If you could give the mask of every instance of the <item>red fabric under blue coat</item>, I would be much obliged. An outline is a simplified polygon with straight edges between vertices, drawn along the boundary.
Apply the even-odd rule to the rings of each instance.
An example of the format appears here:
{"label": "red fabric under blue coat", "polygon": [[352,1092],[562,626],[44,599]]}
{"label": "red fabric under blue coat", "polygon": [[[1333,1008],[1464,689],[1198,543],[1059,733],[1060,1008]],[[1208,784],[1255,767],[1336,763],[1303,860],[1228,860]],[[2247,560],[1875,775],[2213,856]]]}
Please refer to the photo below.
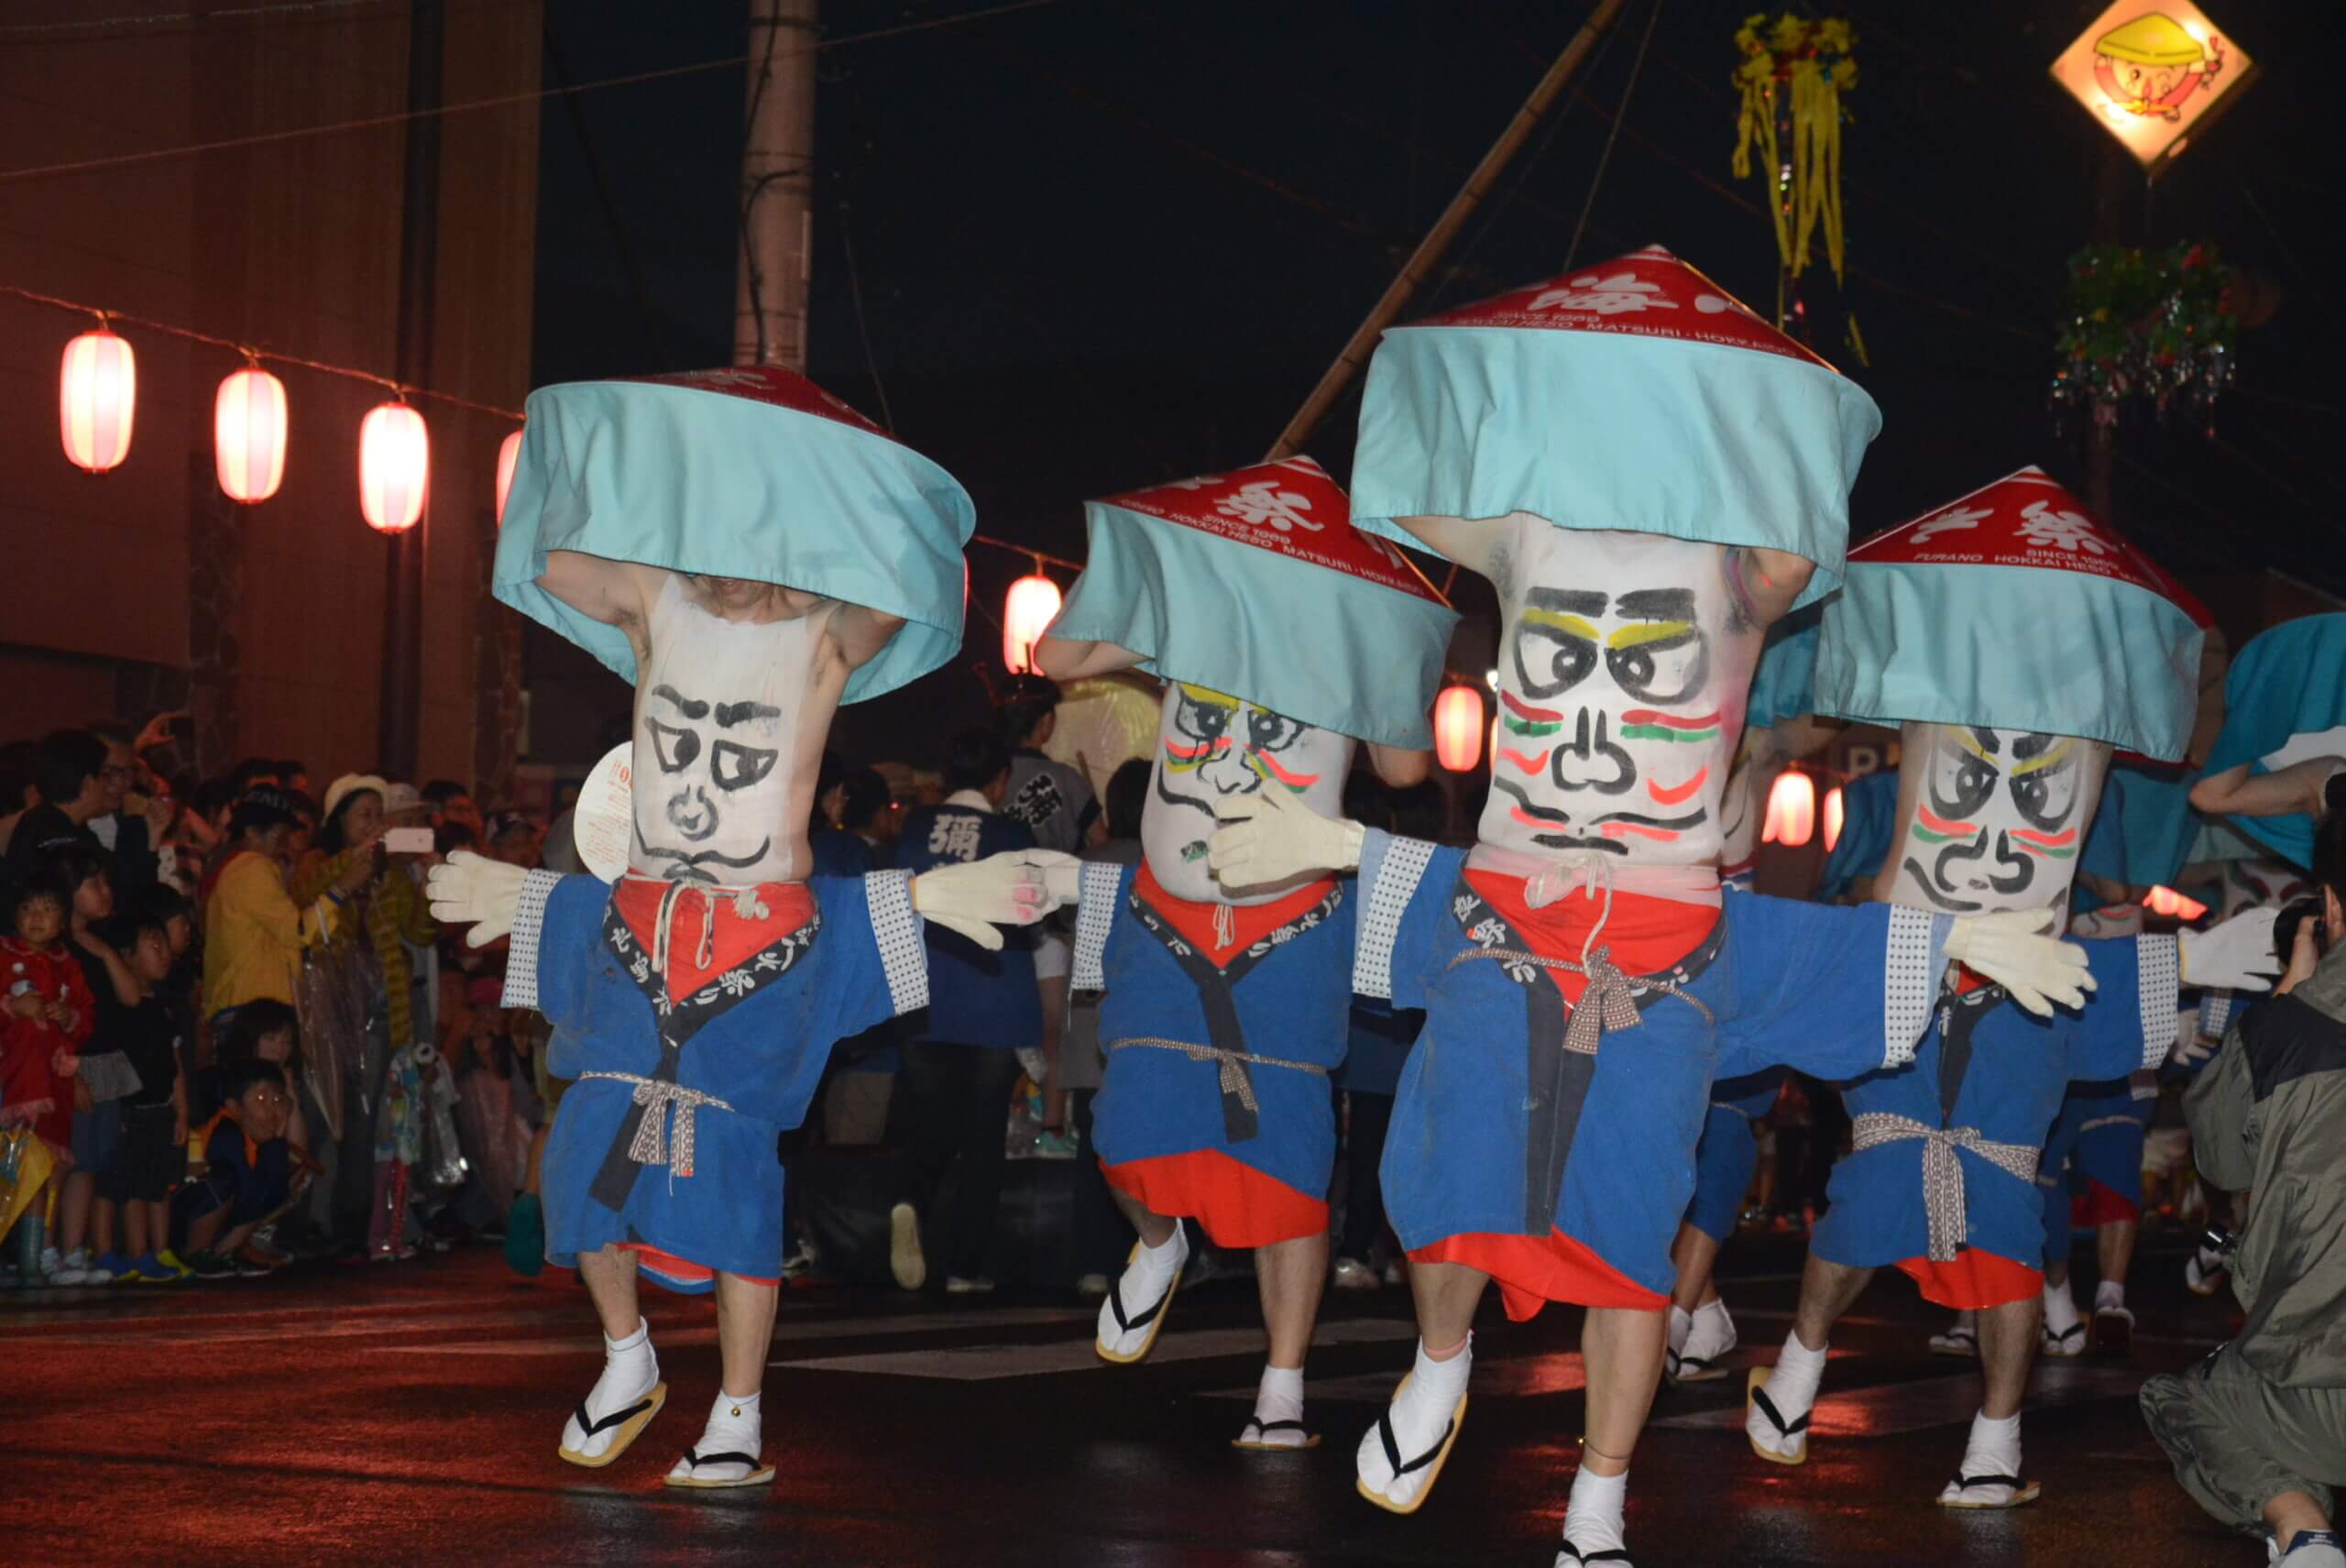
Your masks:
{"label": "red fabric under blue coat", "polygon": [[[1108,1059],[1093,1111],[1093,1139],[1109,1180],[1158,1214],[1194,1217],[1217,1245],[1253,1247],[1324,1232],[1335,1142],[1332,1091],[1327,1075],[1261,1063],[1244,1067],[1255,1105],[1252,1113],[1223,1090],[1220,1063],[1159,1047],[1117,1044],[1144,1037],[1213,1046],[1334,1069],[1347,1050],[1356,899],[1350,881],[1316,883],[1268,905],[1233,908],[1234,942],[1220,947],[1212,930],[1212,905],[1173,898],[1141,867],[1126,868],[1117,883],[1115,913],[1101,958],[1106,984],[1097,1025]],[[1210,992],[1226,984],[1227,1011]]]}
{"label": "red fabric under blue coat", "polygon": [[[1942,999],[1911,1069],[1870,1074],[1844,1087],[1845,1105],[1853,1118],[1880,1112],[1942,1128],[1970,1128],[1989,1141],[2040,1149],[2071,1079],[2109,1079],[2135,1069],[2144,1055],[2146,1009],[2138,955],[2143,938],[2129,937],[2082,941],[2097,987],[2083,1010],[2061,1009],[2043,1019],[2022,1009],[2001,986],[1982,985]],[[1827,1261],[1853,1267],[1898,1266],[1915,1277],[1925,1299],[1957,1309],[1985,1309],[2020,1299],[2042,1285],[2036,1267],[2043,1247],[2043,1201],[2036,1187],[1968,1150],[1959,1150],[1966,1202],[1965,1249],[1953,1264],[1929,1262],[1923,1141],[1908,1138],[1853,1153],[1836,1167],[1829,1185],[1830,1210],[1816,1226],[1811,1250]],[[1993,1255],[1967,1264],[1971,1251]]]}
{"label": "red fabric under blue coat", "polygon": [[[581,1076],[564,1095],[542,1167],[548,1259],[562,1267],[609,1244],[640,1250],[651,1277],[674,1289],[707,1291],[710,1270],[771,1279],[783,1255],[783,1171],[775,1154],[779,1133],[800,1124],[834,1042],[896,1014],[872,924],[873,883],[902,884],[896,872],[767,888],[768,918],[744,920],[723,894],[716,900],[715,962],[696,968],[704,899],[687,894],[675,908],[668,979],[653,974],[648,921],[629,918],[609,886],[590,876],[564,877],[548,896],[537,947],[538,1003],[565,1047],[554,1066],[565,1076],[609,1070],[672,1082],[720,1098],[732,1107],[696,1110],[693,1172],[632,1162],[628,1149],[643,1115],[629,1083]],[[663,891],[658,884],[627,883],[627,905]]]}
{"label": "red fabric under blue coat", "polygon": [[1598,942],[1631,977],[1670,981],[1684,996],[1648,989],[1635,997],[1639,1026],[1606,1031],[1595,1055],[1565,1048],[1562,1036],[1584,977],[1496,955],[1520,951],[1575,962],[1602,902],[1576,892],[1538,912],[1523,906],[1520,879],[1464,872],[1464,850],[1435,850],[1410,893],[1390,949],[1390,997],[1397,1005],[1425,1007],[1428,1020],[1403,1074],[1382,1168],[1387,1214],[1413,1258],[1471,1264],[1498,1280],[1511,1317],[1527,1317],[1547,1299],[1660,1310],[1675,1277],[1669,1249],[1694,1188],[1694,1156],[1715,1078],[1785,1063],[1824,1077],[1847,1077],[1880,1065],[1895,1047],[1887,974],[1892,926],[1920,938],[1918,963],[1936,964],[1940,926],[1884,906],[1836,907],[1736,894],[1720,908],[1615,892]]}

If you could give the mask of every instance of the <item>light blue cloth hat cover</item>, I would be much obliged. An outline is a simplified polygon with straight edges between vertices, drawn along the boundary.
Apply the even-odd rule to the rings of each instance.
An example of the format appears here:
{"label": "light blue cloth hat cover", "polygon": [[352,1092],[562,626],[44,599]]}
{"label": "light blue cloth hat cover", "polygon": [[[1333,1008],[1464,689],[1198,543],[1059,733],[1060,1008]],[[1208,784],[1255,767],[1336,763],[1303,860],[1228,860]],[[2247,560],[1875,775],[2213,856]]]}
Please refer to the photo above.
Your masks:
{"label": "light blue cloth hat cover", "polygon": [[1745,721],[1749,728],[1764,728],[1814,713],[1814,672],[1821,620],[1821,609],[1812,605],[1786,615],[1770,627],[1753,679]]}
{"label": "light blue cloth hat cover", "polygon": [[[841,700],[855,703],[896,689],[951,660],[960,645],[965,577],[960,551],[974,527],[974,507],[958,481],[791,372],[761,368],[638,381],[582,382],[542,388],[527,400],[527,422],[499,539],[492,586],[495,597],[586,649],[625,679],[635,680],[633,651],[621,629],[586,617],[537,587],[550,551],[563,550],[691,573],[773,582],[902,617],[906,622],[878,656],[851,674]],[[762,394],[733,395],[755,382]]]}
{"label": "light blue cloth hat cover", "polygon": [[[2271,771],[2263,760],[2283,750],[2294,736],[2322,734],[2346,725],[2346,614],[2324,614],[2285,622],[2252,638],[2231,661],[2226,685],[2227,716],[2204,770],[2210,775],[2246,763],[2253,775]],[[2299,813],[2270,817],[2231,817],[2221,819],[2286,861],[2302,868],[2311,866],[2315,827],[2311,816]]]}
{"label": "light blue cloth hat cover", "polygon": [[[1309,470],[1332,497],[1311,514],[1332,551],[1371,553],[1387,572],[1406,574],[1420,591],[1406,591],[1348,571],[1102,500],[1086,502],[1089,546],[1086,565],[1049,631],[1056,638],[1112,642],[1137,654],[1151,673],[1244,698],[1297,720],[1365,741],[1414,750],[1431,745],[1430,714],[1456,615],[1398,554],[1365,539],[1335,537],[1329,530],[1353,531],[1337,510],[1343,494],[1313,464]],[[1278,472],[1279,465],[1218,477],[1213,485]]]}

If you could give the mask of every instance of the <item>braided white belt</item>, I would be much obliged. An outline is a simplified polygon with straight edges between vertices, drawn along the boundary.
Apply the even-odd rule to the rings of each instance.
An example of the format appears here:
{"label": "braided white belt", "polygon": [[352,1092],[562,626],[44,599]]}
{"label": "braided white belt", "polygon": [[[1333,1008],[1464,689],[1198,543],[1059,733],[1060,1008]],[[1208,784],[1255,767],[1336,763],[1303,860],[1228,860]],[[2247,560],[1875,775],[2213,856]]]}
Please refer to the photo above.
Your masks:
{"label": "braided white belt", "polygon": [[[634,1085],[632,1101],[646,1111],[630,1145],[629,1157],[639,1165],[669,1167],[674,1176],[687,1178],[694,1174],[695,1113],[703,1106],[730,1112],[735,1109],[721,1098],[674,1083],[622,1072],[594,1070],[579,1073],[580,1080],[605,1080]],[[666,1128],[670,1106],[675,1108],[673,1158],[669,1150]]]}
{"label": "braided white belt", "polygon": [[1966,1149],[2025,1182],[2034,1182],[2039,1155],[2034,1147],[1988,1140],[1975,1128],[1939,1128],[1913,1119],[1887,1113],[1865,1113],[1853,1119],[1853,1153],[1889,1143],[1915,1139],[1923,1140],[1923,1185],[1928,1224],[1928,1260],[1935,1262],[1954,1261],[1968,1230],[1963,1170],[1957,1150]]}
{"label": "braided white belt", "polygon": [[1110,1051],[1129,1047],[1155,1047],[1178,1052],[1197,1062],[1218,1062],[1220,1091],[1233,1097],[1249,1111],[1259,1111],[1258,1102],[1242,1063],[1288,1069],[1324,1077],[1331,1071],[1325,1065],[1155,1036],[1135,1036],[1111,1040],[1105,1047]]}

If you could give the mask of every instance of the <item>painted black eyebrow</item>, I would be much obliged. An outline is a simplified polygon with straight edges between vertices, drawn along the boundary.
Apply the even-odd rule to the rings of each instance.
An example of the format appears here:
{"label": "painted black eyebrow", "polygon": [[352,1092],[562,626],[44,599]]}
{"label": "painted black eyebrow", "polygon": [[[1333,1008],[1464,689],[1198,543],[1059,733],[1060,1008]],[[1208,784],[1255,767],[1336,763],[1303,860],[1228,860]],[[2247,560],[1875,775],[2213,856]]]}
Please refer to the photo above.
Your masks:
{"label": "painted black eyebrow", "polygon": [[663,684],[654,688],[652,696],[663,698],[674,705],[685,718],[698,719],[708,715],[709,706],[707,702],[686,699],[669,685]]}
{"label": "painted black eyebrow", "polygon": [[2016,739],[2014,744],[2014,755],[2016,760],[2025,760],[2045,752],[2055,743],[2056,737],[2049,734],[2032,733]]}
{"label": "painted black eyebrow", "polygon": [[718,704],[715,710],[716,724],[721,728],[729,728],[754,719],[769,719],[781,718],[781,711],[777,707],[755,702]]}
{"label": "painted black eyebrow", "polygon": [[[2001,754],[2001,744],[1994,731],[1988,728],[1972,726],[1973,736],[1984,751],[1992,756]],[[2015,749],[2017,753],[2024,742],[2016,742]]]}
{"label": "painted black eyebrow", "polygon": [[1527,591],[1526,605],[1547,609],[1590,616],[1602,615],[1607,603],[1607,595],[1601,591],[1533,587]]}
{"label": "painted black eyebrow", "polygon": [[1620,617],[1654,620],[1691,620],[1694,618],[1695,603],[1694,591],[1686,588],[1657,588],[1632,591],[1620,595],[1616,602],[1616,611]]}

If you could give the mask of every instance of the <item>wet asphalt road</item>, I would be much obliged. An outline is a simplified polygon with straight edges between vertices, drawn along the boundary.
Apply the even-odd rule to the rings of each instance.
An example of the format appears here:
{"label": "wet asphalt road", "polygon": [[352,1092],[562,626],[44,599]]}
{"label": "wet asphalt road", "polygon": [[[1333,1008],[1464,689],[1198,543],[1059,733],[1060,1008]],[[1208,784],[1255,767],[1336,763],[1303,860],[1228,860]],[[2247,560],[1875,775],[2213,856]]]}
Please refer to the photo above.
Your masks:
{"label": "wet asphalt road", "polygon": [[[717,1373],[709,1303],[647,1293],[671,1402],[632,1451],[608,1471],[583,1472],[554,1458],[563,1418],[597,1375],[599,1345],[584,1298],[554,1273],[521,1283],[488,1247],[385,1268],[314,1265],[267,1281],[0,1294],[0,1564],[236,1563],[1018,1564],[1018,1568],[1551,1563],[1582,1415],[1576,1314],[1553,1309],[1528,1326],[1485,1316],[1468,1420],[1435,1495],[1413,1519],[1387,1517],[1354,1496],[1352,1452],[1411,1354],[1405,1290],[1332,1295],[1308,1374],[1321,1449],[1269,1457],[1232,1451],[1260,1365],[1251,1280],[1216,1280],[1183,1293],[1149,1365],[1110,1369],[1090,1354],[1091,1308],[1068,1293],[952,1299],[817,1288],[786,1293],[766,1389],[766,1445],[781,1474],[770,1490],[690,1494],[658,1484],[714,1398]],[[1787,1471],[1754,1458],[1739,1432],[1741,1377],[1662,1393],[1631,1477],[1628,1537],[1641,1568],[1684,1564],[2260,1564],[2263,1550],[2218,1531],[2176,1487],[2133,1404],[2142,1376],[2193,1361],[2230,1330],[2232,1304],[2182,1289],[2179,1254],[2160,1248],[2136,1265],[2137,1345],[2131,1362],[2070,1361],[2040,1370],[2026,1424],[2027,1472],[2045,1485],[2042,1502],[2013,1513],[1948,1513],[1929,1502],[1956,1464],[1977,1398],[1976,1369],[1923,1350],[1939,1319],[1898,1276],[1880,1279],[1839,1332],[1807,1466]],[[1728,1249],[1726,1287],[1748,1353],[1772,1360],[1796,1292],[1797,1240],[1747,1236]]]}

